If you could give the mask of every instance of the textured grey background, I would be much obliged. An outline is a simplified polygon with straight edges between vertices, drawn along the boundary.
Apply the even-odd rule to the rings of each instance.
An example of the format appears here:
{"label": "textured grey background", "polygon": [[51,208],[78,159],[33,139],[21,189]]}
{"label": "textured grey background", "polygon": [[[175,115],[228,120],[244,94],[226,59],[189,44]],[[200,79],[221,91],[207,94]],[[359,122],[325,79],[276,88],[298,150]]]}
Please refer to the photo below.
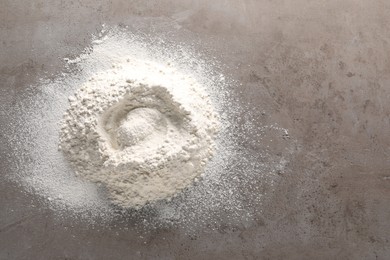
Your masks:
{"label": "textured grey background", "polygon": [[[171,35],[184,41],[198,38],[208,48],[215,50],[213,54],[234,70],[228,72],[243,84],[237,92],[240,98],[250,104],[254,110],[266,108],[269,120],[289,129],[302,147],[288,166],[290,174],[284,175],[256,222],[250,226],[225,226],[215,231],[205,229],[192,236],[188,236],[174,229],[161,230],[147,234],[142,240],[136,234],[113,227],[108,230],[91,229],[80,224],[60,222],[50,210],[31,206],[32,198],[2,178],[0,184],[0,259],[390,259],[390,101],[390,2],[386,0],[371,1],[301,0],[292,1],[246,0],[191,1],[187,0],[139,1],[112,0],[108,1],[46,1],[0,0],[0,101],[11,105],[19,90],[32,82],[36,82],[39,76],[57,72],[63,68],[63,58],[77,55],[90,43],[91,33],[99,32],[102,24],[135,26],[139,30],[169,30],[173,23],[187,33],[188,37]],[[1,175],[7,172],[7,161],[12,160],[5,145],[0,145]],[[4,118],[5,111],[1,111],[0,120]],[[249,146],[255,154],[257,148]],[[8,122],[0,121],[0,127]],[[2,144],[7,137],[1,136]]]}

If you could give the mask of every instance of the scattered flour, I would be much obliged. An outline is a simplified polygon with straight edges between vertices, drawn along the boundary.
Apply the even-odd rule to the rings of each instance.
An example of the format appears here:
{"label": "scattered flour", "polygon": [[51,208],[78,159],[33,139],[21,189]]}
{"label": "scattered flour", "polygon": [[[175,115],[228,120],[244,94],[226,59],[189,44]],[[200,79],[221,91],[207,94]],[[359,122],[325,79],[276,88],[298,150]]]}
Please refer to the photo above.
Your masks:
{"label": "scattered flour", "polygon": [[204,170],[205,165],[213,153],[213,139],[218,127],[217,116],[212,107],[208,95],[203,88],[193,77],[180,73],[168,64],[165,65],[122,57],[111,64],[113,68],[99,73],[88,80],[73,96],[69,97],[70,107],[66,112],[61,124],[60,147],[76,170],[77,175],[93,182],[100,183],[107,188],[109,196],[114,203],[123,207],[139,207],[148,202],[171,197],[194,181]]}
{"label": "scattered flour", "polygon": [[[22,186],[21,192],[26,192],[31,199],[31,205],[44,205],[51,209],[62,221],[68,218],[70,223],[78,222],[127,230],[135,228],[146,231],[173,226],[180,228],[186,233],[195,231],[199,228],[213,229],[226,224],[233,226],[248,225],[260,215],[282,176],[288,172],[287,165],[297,148],[294,139],[268,115],[267,106],[260,110],[255,110],[234,92],[247,90],[225,73],[239,68],[226,67],[191,33],[171,36],[171,25],[159,22],[152,27],[142,18],[137,22],[141,26],[147,24],[148,33],[139,33],[137,28],[104,28],[78,57],[65,58],[65,67],[61,73],[40,79],[37,83],[21,89],[15,99],[0,103],[1,116],[6,118],[6,124],[0,130],[2,136],[6,136],[2,157],[8,160],[8,177]],[[173,186],[172,177],[189,165],[185,160],[194,164],[193,169],[185,175],[178,175],[181,179]],[[135,166],[140,164],[148,171],[160,174],[166,170],[171,174],[159,177],[146,174]],[[137,187],[136,182],[152,185],[166,180],[165,186],[150,189],[144,185]],[[127,178],[132,181],[127,184],[122,177],[130,175],[136,173],[133,177],[146,177],[142,179]],[[143,195],[119,193],[125,190],[135,190]],[[117,208],[105,198],[107,193],[113,202],[123,206]],[[198,182],[193,181],[200,172],[205,172]],[[135,207],[155,198],[155,203],[147,203],[142,207]],[[105,182],[108,189],[93,182]],[[199,45],[206,49],[203,55],[199,51]],[[177,39],[183,39],[187,44],[181,44]],[[178,137],[173,139],[170,129]],[[157,165],[158,171],[149,171]],[[77,125],[67,124],[68,119]],[[169,171],[177,166],[179,171]],[[62,151],[58,151],[59,139]],[[195,140],[194,146],[187,143]],[[74,143],[74,148],[69,148],[70,143]],[[215,151],[210,158],[210,149]],[[135,107],[131,111],[125,106]],[[83,163],[89,157],[89,164]],[[157,193],[148,194],[151,189]],[[72,155],[72,151],[81,151]],[[179,192],[180,187],[187,187]]]}

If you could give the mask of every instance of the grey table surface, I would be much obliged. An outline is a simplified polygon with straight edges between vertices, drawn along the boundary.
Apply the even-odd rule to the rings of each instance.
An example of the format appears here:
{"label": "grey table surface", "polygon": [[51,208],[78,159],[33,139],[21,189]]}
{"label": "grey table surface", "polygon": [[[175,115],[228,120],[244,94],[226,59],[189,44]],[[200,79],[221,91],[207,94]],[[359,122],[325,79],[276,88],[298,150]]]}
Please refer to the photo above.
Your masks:
{"label": "grey table surface", "polygon": [[[57,219],[54,212],[37,202],[35,207],[31,207],[31,197],[17,186],[3,178],[9,168],[7,164],[12,158],[6,136],[0,134],[0,259],[390,259],[390,253],[390,59],[390,2],[385,0],[371,1],[302,0],[292,1],[246,0],[242,1],[226,0],[209,1],[171,0],[154,1],[150,0],[44,1],[0,0],[0,99],[1,103],[0,128],[6,125],[6,106],[10,107],[20,91],[43,75],[55,74],[64,67],[63,57],[76,56],[91,42],[91,34],[100,31],[103,23],[111,26],[128,25],[139,31],[168,30],[175,23],[183,33],[171,35],[189,44],[195,38],[201,43],[198,49],[207,48],[224,63],[237,69],[226,72],[242,84],[234,94],[256,110],[267,109],[268,120],[287,128],[302,146],[289,165],[289,174],[284,174],[256,221],[250,226],[224,226],[218,229],[201,229],[193,236],[186,235],[174,228],[150,232],[140,241],[138,234],[113,227],[105,230],[90,229],[77,222],[69,223]],[[256,153],[258,147],[249,147]]]}

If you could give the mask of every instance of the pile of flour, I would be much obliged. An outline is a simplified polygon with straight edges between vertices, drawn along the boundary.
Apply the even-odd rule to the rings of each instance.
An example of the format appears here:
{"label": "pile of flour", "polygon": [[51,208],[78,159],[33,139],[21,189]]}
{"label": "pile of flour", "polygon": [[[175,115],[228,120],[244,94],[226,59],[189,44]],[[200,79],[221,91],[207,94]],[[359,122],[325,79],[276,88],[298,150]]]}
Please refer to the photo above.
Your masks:
{"label": "pile of flour", "polygon": [[[64,58],[64,70],[48,77],[44,75],[35,83],[23,89],[9,103],[0,103],[6,123],[0,130],[5,139],[4,147],[8,147],[6,157],[10,162],[8,178],[19,185],[31,198],[31,205],[47,205],[58,218],[104,227],[116,225],[124,230],[136,228],[147,231],[174,226],[181,228],[186,233],[202,228],[210,229],[227,224],[238,226],[255,220],[273,194],[278,182],[288,170],[286,166],[297,149],[296,140],[291,137],[285,138],[287,130],[273,123],[271,106],[264,105],[264,109],[254,111],[253,104],[237,95],[234,89],[246,91],[244,87],[223,72],[241,69],[222,64],[209,47],[199,53],[199,47],[205,45],[183,31],[172,38],[171,31],[167,34],[156,34],[156,26],[163,26],[162,31],[173,27],[158,20],[147,34],[134,33],[134,28],[103,28],[92,40],[91,44],[78,56]],[[119,204],[123,208],[113,207],[110,201]],[[132,209],[154,200],[138,210]],[[198,176],[202,176],[198,182],[191,184]],[[59,139],[62,152],[58,151]],[[107,201],[105,193],[112,199]],[[140,24],[146,24],[142,17]]]}
{"label": "pile of flour", "polygon": [[214,144],[213,139],[218,129],[218,120],[207,94],[200,84],[192,77],[179,72],[168,64],[159,64],[129,57],[121,57],[112,63],[112,68],[97,73],[81,86],[74,96],[69,97],[70,106],[65,113],[61,122],[60,141],[60,148],[75,170],[77,175],[87,180],[101,184],[107,189],[109,197],[114,204],[124,207],[140,207],[149,202],[172,197],[195,180],[203,173],[206,163],[213,156]]}

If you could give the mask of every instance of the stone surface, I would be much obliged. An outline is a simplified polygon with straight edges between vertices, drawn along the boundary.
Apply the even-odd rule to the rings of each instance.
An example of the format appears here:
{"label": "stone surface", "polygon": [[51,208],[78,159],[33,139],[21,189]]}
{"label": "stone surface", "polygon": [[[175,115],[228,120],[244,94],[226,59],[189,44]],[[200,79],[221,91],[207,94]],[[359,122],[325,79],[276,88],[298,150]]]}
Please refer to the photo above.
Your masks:
{"label": "stone surface", "polygon": [[[371,1],[345,0],[249,1],[221,0],[215,1],[165,0],[156,2],[152,0],[42,1],[0,0],[0,102],[11,106],[20,89],[42,76],[57,73],[64,65],[63,58],[76,56],[90,43],[91,34],[99,31],[103,23],[110,25],[128,25],[139,31],[163,31],[171,33],[173,38],[188,43],[198,38],[203,45],[198,49],[211,49],[210,53],[234,70],[227,71],[243,84],[234,90],[239,99],[264,112],[262,123],[277,122],[299,141],[300,148],[288,166],[290,174],[284,174],[268,203],[264,205],[263,214],[250,226],[221,226],[216,230],[204,230],[192,237],[175,230],[159,230],[140,237],[132,231],[124,231],[114,226],[108,230],[98,230],[56,219],[50,210],[40,208],[38,203],[0,176],[0,259],[390,259],[390,101],[390,2],[385,0]],[[13,159],[8,150],[13,148],[3,145],[0,149],[0,174],[7,173],[7,162]],[[3,122],[6,111],[0,111],[0,126],[9,122]],[[256,153],[258,146],[246,145]],[[0,136],[1,143],[5,143],[6,136]]]}

